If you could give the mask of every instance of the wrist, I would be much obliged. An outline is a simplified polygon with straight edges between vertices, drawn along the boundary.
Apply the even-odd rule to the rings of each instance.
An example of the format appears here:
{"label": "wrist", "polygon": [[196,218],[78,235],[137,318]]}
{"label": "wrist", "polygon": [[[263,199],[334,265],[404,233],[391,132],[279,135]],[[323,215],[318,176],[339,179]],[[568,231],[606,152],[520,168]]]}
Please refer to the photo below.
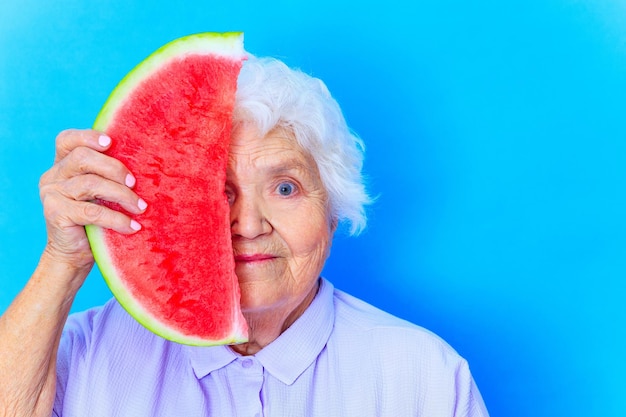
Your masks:
{"label": "wrist", "polygon": [[92,267],[94,262],[92,257],[86,258],[61,256],[47,246],[41,257],[35,272],[34,277],[38,277],[55,288],[64,291],[68,291],[74,295],[83,284]]}

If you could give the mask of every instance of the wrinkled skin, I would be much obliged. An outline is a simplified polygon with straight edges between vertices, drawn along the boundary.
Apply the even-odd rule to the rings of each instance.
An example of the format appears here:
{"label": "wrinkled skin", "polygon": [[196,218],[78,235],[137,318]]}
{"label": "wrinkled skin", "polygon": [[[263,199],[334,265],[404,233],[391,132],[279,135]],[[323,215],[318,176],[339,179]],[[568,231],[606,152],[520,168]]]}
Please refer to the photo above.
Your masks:
{"label": "wrinkled skin", "polygon": [[231,141],[226,188],[231,206],[231,228],[236,267],[242,294],[242,309],[250,327],[250,343],[233,347],[239,353],[254,353],[276,338],[306,309],[317,292],[319,275],[329,254],[334,228],[329,213],[327,195],[314,160],[298,146],[292,134],[277,128],[263,137],[259,135],[254,127],[244,125],[234,131]]}
{"label": "wrinkled skin", "polygon": [[83,226],[87,224],[94,224],[124,233],[133,233],[137,231],[138,225],[123,214],[90,202],[96,198],[120,203],[129,213],[141,213],[145,208],[145,203],[131,189],[135,182],[134,178],[120,161],[100,153],[110,147],[110,139],[94,131],[67,130],[57,136],[55,162],[52,168],[42,175],[40,182],[40,196],[43,204],[48,236],[47,252],[55,259],[77,269],[90,268],[94,263]]}

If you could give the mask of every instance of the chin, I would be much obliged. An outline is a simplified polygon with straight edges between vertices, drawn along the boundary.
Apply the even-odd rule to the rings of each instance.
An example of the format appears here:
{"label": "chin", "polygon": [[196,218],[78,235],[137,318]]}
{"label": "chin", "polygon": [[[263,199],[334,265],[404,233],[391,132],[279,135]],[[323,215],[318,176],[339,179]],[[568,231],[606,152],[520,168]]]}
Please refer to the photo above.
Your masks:
{"label": "chin", "polygon": [[264,286],[268,284],[251,277],[244,277],[239,279],[241,294],[241,308],[244,313],[248,313],[265,309],[270,305],[267,295],[268,291],[267,287]]}

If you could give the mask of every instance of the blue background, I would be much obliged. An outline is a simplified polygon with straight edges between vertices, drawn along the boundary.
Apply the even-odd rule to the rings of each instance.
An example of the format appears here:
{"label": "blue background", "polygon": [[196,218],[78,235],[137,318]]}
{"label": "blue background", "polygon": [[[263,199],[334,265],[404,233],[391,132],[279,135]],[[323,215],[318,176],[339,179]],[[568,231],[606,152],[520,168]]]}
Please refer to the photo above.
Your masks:
{"label": "blue background", "polygon": [[[6,0],[0,3],[0,311],[4,311],[31,273],[46,240],[37,187],[38,178],[52,163],[55,134],[66,127],[89,127],[108,94],[125,73],[156,48],[177,37],[201,31],[245,30],[247,50],[258,55],[274,55],[325,80],[343,108],[349,123],[368,145],[365,169],[377,203],[371,208],[369,229],[357,239],[337,236],[325,273],[338,287],[438,333],[467,358],[492,416],[626,416],[625,355],[626,206],[626,126],[624,116],[626,93],[626,3],[620,0],[422,1],[351,2],[334,0],[307,2],[208,1],[166,2],[162,1]],[[74,310],[101,303],[111,295],[95,271],[79,294]]]}

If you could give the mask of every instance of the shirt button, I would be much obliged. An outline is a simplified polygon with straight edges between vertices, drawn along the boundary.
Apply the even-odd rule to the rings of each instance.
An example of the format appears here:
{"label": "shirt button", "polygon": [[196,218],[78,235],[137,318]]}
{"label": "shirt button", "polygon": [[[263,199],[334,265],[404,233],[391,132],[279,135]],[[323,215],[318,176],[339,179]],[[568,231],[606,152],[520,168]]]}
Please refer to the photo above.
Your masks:
{"label": "shirt button", "polygon": [[251,359],[246,359],[242,361],[242,367],[247,368],[249,368],[253,366],[253,360]]}

